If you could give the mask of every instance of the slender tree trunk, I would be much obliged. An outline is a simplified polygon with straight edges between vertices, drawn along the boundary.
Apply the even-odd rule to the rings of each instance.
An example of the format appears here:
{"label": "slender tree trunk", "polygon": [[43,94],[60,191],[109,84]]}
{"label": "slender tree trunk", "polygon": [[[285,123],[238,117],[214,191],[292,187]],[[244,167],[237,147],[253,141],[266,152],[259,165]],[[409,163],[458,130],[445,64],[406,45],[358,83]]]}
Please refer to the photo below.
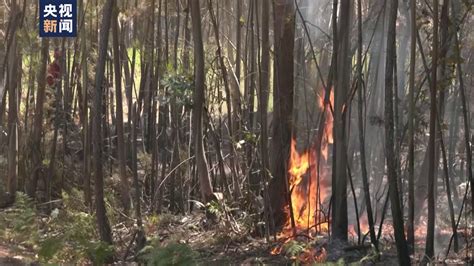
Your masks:
{"label": "slender tree trunk", "polygon": [[263,177],[264,191],[264,206],[266,229],[266,234],[267,238],[271,231],[275,231],[274,218],[271,216],[272,210],[270,202],[268,187],[269,178],[268,135],[268,124],[267,119],[268,103],[268,99],[270,80],[270,41],[269,36],[270,4],[270,0],[262,0],[262,49],[260,69],[260,85],[259,104],[261,136],[260,137],[261,154],[262,162],[261,169]]}
{"label": "slender tree trunk", "polygon": [[101,36],[99,43],[99,54],[95,79],[95,91],[93,101],[93,107],[92,111],[93,117],[92,131],[93,149],[93,163],[95,179],[95,190],[96,216],[101,240],[109,244],[112,244],[112,233],[106,213],[104,198],[104,190],[103,157],[102,143],[103,144],[102,132],[103,96],[103,88],[105,65],[107,53],[108,38],[112,13],[115,1],[111,0],[107,0],[103,8],[101,26],[100,30]]}
{"label": "slender tree trunk", "polygon": [[191,3],[191,8],[192,26],[194,46],[194,65],[195,85],[193,109],[193,120],[195,139],[194,137],[197,170],[202,198],[207,202],[213,198],[213,192],[211,182],[209,177],[208,168],[204,147],[203,124],[202,120],[205,102],[205,75],[204,70],[205,66],[204,57],[204,52],[202,34],[200,5],[199,0],[193,0]]}
{"label": "slender tree trunk", "polygon": [[[226,66],[224,60],[219,34],[219,30],[216,17],[213,10],[212,5],[212,1],[208,0],[208,5],[209,11],[217,45],[217,58],[219,62],[220,69],[222,76],[226,97],[227,114],[229,135],[230,139],[233,139],[234,133],[233,126],[234,123],[232,115],[232,109],[231,90],[230,85],[228,79],[228,74]],[[243,196],[241,190],[236,171],[235,160],[235,154],[232,140],[230,144],[231,145],[230,150],[231,151],[230,158],[230,166],[232,174],[232,178],[234,189],[234,198],[237,199]],[[226,178],[224,175],[222,178]]]}
{"label": "slender tree trunk", "polygon": [[456,190],[457,184],[455,177],[457,177],[456,170],[455,158],[456,154],[456,143],[458,143],[459,127],[459,119],[460,109],[458,105],[459,103],[459,90],[453,91],[452,98],[451,109],[449,121],[450,121],[449,125],[448,146],[448,161],[449,173],[451,177],[450,180],[451,186],[453,189],[454,202],[458,203],[460,200],[457,189]]}
{"label": "slender tree trunk", "polygon": [[423,261],[426,265],[434,256],[434,240],[435,218],[435,183],[436,185],[435,167],[437,167],[437,162],[435,162],[435,152],[436,122],[436,115],[437,103],[436,99],[437,95],[438,47],[438,0],[433,0],[433,43],[432,58],[431,75],[430,98],[430,114],[429,137],[429,142],[428,146],[431,147],[428,151],[428,199],[427,197],[428,204],[428,220],[426,240],[425,251],[425,255]]}
{"label": "slender tree trunk", "polygon": [[[6,190],[8,193],[7,203],[13,202],[17,188],[18,164],[18,101],[17,86],[22,83],[18,81],[19,61],[19,51],[17,47],[17,36],[16,32],[12,32],[12,38],[11,47],[8,54],[8,66],[7,64],[8,74],[7,81],[8,87],[8,169],[6,186]],[[11,9],[12,13],[12,16],[20,16],[20,11],[19,11],[15,1],[13,1]]]}
{"label": "slender tree trunk", "polygon": [[392,213],[393,225],[395,232],[395,238],[397,249],[398,257],[400,265],[410,265],[410,259],[404,231],[403,220],[403,214],[400,205],[399,194],[397,186],[397,179],[396,160],[394,143],[394,139],[393,88],[393,80],[395,55],[396,49],[396,25],[398,5],[398,0],[390,1],[388,32],[387,37],[387,49],[385,75],[385,132],[387,172],[389,185],[389,194]]}
{"label": "slender tree trunk", "polygon": [[408,210],[407,233],[407,240],[410,250],[409,249],[410,254],[414,254],[415,250],[414,219],[415,208],[414,203],[415,196],[414,193],[414,178],[415,170],[414,166],[415,162],[415,158],[414,154],[415,148],[414,130],[415,110],[415,99],[414,95],[415,85],[415,76],[416,54],[416,0],[410,0],[410,15],[411,31],[410,54],[410,66],[409,89],[409,104],[408,127],[409,146],[408,151]]}
{"label": "slender tree trunk", "polygon": [[134,206],[137,225],[138,229],[136,241],[136,252],[140,251],[144,246],[146,242],[146,237],[144,233],[142,221],[141,206],[141,189],[139,183],[138,176],[138,172],[137,165],[138,167],[137,152],[137,133],[139,120],[139,116],[137,110],[137,106],[135,103],[131,110],[132,122],[131,136],[132,154],[132,162],[133,182],[135,193],[134,192],[135,200],[135,206]]}
{"label": "slender tree trunk", "polygon": [[340,240],[347,241],[347,228],[348,224],[347,209],[347,161],[346,138],[346,123],[345,114],[347,111],[348,92],[350,87],[351,55],[349,49],[350,35],[351,11],[352,1],[342,1],[339,8],[339,22],[337,26],[338,41],[337,46],[337,61],[337,74],[333,76],[338,80],[334,80],[334,97],[335,101],[334,110],[334,125],[333,129],[334,141],[333,150],[332,195],[332,238]]}
{"label": "slender tree trunk", "polygon": [[[273,118],[273,126],[271,134],[272,140],[270,148],[270,158],[269,166],[273,179],[271,179],[269,189],[271,206],[276,227],[282,226],[285,221],[285,215],[284,208],[290,204],[290,195],[288,189],[288,179],[287,168],[289,161],[293,119],[294,71],[294,51],[295,29],[295,9],[293,0],[278,0],[274,2],[274,43],[275,57],[274,62],[273,105],[274,109]],[[293,218],[291,223],[294,225]]]}
{"label": "slender tree trunk", "polygon": [[[180,162],[180,138],[179,136],[180,120],[179,116],[181,112],[180,107],[177,102],[177,96],[172,96],[170,101],[171,133],[171,137],[173,145],[172,150],[173,148],[170,165],[170,169],[174,169]],[[178,210],[184,213],[183,198],[179,196],[176,198],[175,194],[181,194],[182,190],[182,183],[183,183],[181,175],[176,176],[176,171],[173,171],[170,177],[171,179],[169,188],[170,190],[170,210],[174,211]],[[178,18],[177,16],[177,24],[175,28],[175,40],[173,56],[174,60],[173,63],[173,67],[176,74],[178,73],[178,48],[179,30],[180,18],[179,5],[179,1],[176,1]]]}
{"label": "slender tree trunk", "polygon": [[186,1],[186,7],[185,11],[186,15],[185,14],[184,29],[184,39],[183,52],[182,59],[183,63],[182,63],[184,71],[189,71],[190,66],[189,57],[189,50],[191,43],[191,33],[189,25],[190,9],[190,5],[189,1]]}
{"label": "slender tree trunk", "polygon": [[[466,91],[465,91],[463,71],[461,63],[461,56],[459,38],[456,31],[455,38],[455,54],[457,57],[458,62],[457,65],[457,73],[459,81],[459,85],[462,110],[462,114],[464,130],[464,144],[466,151],[466,160],[467,168],[468,180],[470,184],[471,192],[471,206],[474,206],[474,179],[473,175],[472,154],[470,131],[469,121],[468,114],[468,108],[466,100]],[[457,20],[455,24],[457,30],[459,27],[459,23]],[[474,211],[471,211],[471,218],[474,219]],[[466,186],[466,190],[468,189]]]}
{"label": "slender tree trunk", "polygon": [[[440,38],[441,47],[440,50],[440,62],[439,73],[440,83],[439,102],[438,107],[443,109],[445,94],[448,83],[447,81],[451,75],[451,71],[447,72],[452,68],[447,68],[447,56],[451,46],[451,42],[450,33],[448,32],[449,20],[449,7],[450,5],[449,0],[444,0],[442,7],[440,21],[441,21]],[[454,246],[454,251],[458,252],[458,239],[456,229],[456,224],[454,212],[454,209],[451,192],[449,169],[448,165],[445,145],[443,137],[443,131],[442,126],[444,110],[439,110],[438,109],[437,124],[437,140],[436,140],[441,148],[441,152],[443,164],[443,171],[448,203],[449,213],[453,232]]]}
{"label": "slender tree trunk", "polygon": [[458,238],[455,217],[454,212],[454,208],[451,193],[450,180],[449,171],[446,153],[445,145],[443,140],[443,136],[441,127],[441,123],[438,119],[438,129],[440,137],[440,144],[442,153],[443,167],[445,182],[447,196],[448,202],[449,214],[451,223],[451,227],[453,232],[454,250],[457,254],[458,250]]}
{"label": "slender tree trunk", "polygon": [[236,45],[235,68],[235,79],[232,79],[235,81],[232,88],[232,93],[231,98],[234,112],[233,113],[233,117],[232,121],[235,123],[233,127],[237,133],[240,129],[241,104],[240,80],[241,76],[241,67],[242,45],[241,37],[242,25],[242,5],[243,1],[235,1],[236,5]]}
{"label": "slender tree trunk", "polygon": [[[82,113],[83,121],[83,128],[82,126],[83,135],[83,187],[85,199],[85,203],[89,210],[92,210],[92,199],[91,186],[90,177],[91,179],[90,170],[90,132],[89,117],[88,113],[89,109],[88,104],[89,101],[88,82],[87,41],[86,27],[84,26],[82,29],[81,34],[82,74],[82,87],[83,91],[82,95],[83,99],[82,103],[83,115]],[[83,12],[82,12],[84,17],[86,15],[86,10],[85,1],[81,1],[80,3],[82,6]]]}
{"label": "slender tree trunk", "polygon": [[121,55],[119,47],[119,39],[118,16],[119,11],[117,6],[114,7],[114,15],[112,19],[113,52],[113,57],[115,80],[115,88],[116,110],[116,119],[117,141],[117,153],[121,183],[121,198],[123,207],[127,212],[130,206],[129,189],[129,183],[126,168],[126,160],[125,147],[124,132],[123,109],[123,104],[121,84],[122,77],[121,72]]}
{"label": "slender tree trunk", "polygon": [[31,151],[30,155],[31,161],[31,169],[30,178],[26,185],[26,189],[27,195],[33,198],[35,197],[38,179],[40,178],[42,169],[43,168],[42,163],[41,144],[43,124],[43,106],[45,101],[46,79],[46,71],[49,49],[49,42],[48,38],[43,38],[42,41],[41,50],[40,69],[38,73],[38,86],[36,98],[35,114],[34,119],[32,135],[30,137],[30,147]]}
{"label": "slender tree trunk", "polygon": [[[64,118],[63,114],[64,114],[62,106],[62,92],[64,79],[66,71],[66,58],[67,57],[63,56],[58,60],[60,65],[63,72],[58,78],[53,87],[54,91],[54,98],[55,112],[53,122],[53,136],[51,146],[48,170],[47,171],[47,176],[45,180],[45,185],[46,193],[45,198],[39,201],[50,202],[51,198],[52,188],[53,182],[54,184],[57,147],[58,138],[60,125]],[[61,55],[66,55],[65,43],[65,39],[63,37],[61,47]],[[49,213],[50,204],[46,205],[46,209]]]}
{"label": "slender tree trunk", "polygon": [[358,0],[358,50],[357,59],[358,83],[357,87],[358,91],[358,114],[359,124],[358,122],[359,132],[360,158],[362,179],[363,182],[364,194],[367,211],[367,215],[369,227],[369,232],[372,244],[378,249],[378,245],[375,234],[373,217],[369,186],[367,168],[366,168],[365,145],[365,139],[363,113],[363,91],[364,89],[363,84],[362,67],[363,69],[362,54],[363,44],[362,33],[362,0]]}

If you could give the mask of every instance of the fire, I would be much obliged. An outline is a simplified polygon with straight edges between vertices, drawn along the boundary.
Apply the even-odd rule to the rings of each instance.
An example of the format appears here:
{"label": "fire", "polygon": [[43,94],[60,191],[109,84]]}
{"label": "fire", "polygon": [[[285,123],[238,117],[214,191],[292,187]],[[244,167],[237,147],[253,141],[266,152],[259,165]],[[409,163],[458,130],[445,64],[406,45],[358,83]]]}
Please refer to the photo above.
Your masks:
{"label": "fire", "polygon": [[324,262],[326,259],[327,253],[325,248],[323,247],[320,249],[313,249],[307,250],[300,255],[298,259],[303,262],[306,263],[317,263]]}
{"label": "fire", "polygon": [[[322,204],[326,198],[327,194],[327,189],[320,180],[326,176],[326,168],[319,166],[324,166],[327,161],[329,144],[334,142],[332,133],[333,123],[331,108],[334,98],[332,90],[328,102],[324,102],[324,96],[318,98],[318,102],[321,109],[326,109],[325,114],[325,126],[323,129],[323,136],[320,147],[314,143],[311,148],[300,153],[296,147],[297,142],[294,136],[291,141],[290,156],[288,166],[288,176],[291,199],[291,205],[286,207],[287,218],[283,229],[278,236],[286,243],[294,237],[290,214],[293,214],[294,221],[297,234],[301,233],[310,238],[315,235],[328,232],[328,218],[322,208]],[[303,250],[298,259],[305,262],[321,262],[325,260],[326,252],[325,248],[315,249],[309,249]],[[271,250],[271,254],[281,254],[283,245],[279,245]]]}
{"label": "fire", "polygon": [[[330,110],[334,99],[334,95],[331,89],[329,101],[325,103],[324,96],[319,97],[318,102],[322,110],[326,105],[325,120],[325,126],[323,130],[323,135],[320,152],[315,146],[301,153],[297,152],[296,141],[294,137],[291,141],[290,155],[288,168],[289,178],[289,185],[291,196],[291,206],[297,231],[307,230],[311,233],[327,232],[328,227],[327,219],[321,215],[324,211],[321,208],[321,203],[326,197],[326,188],[321,186],[320,178],[324,171],[318,164],[327,161],[329,143],[333,143],[333,136],[332,132],[333,124],[333,118]],[[291,224],[289,206],[287,206],[287,221],[281,235],[288,237],[291,236],[292,228]],[[318,158],[320,153],[323,158]]]}
{"label": "fire", "polygon": [[[320,217],[321,207],[319,203],[326,198],[326,190],[319,185],[317,164],[318,162],[315,150],[304,151],[301,155],[296,149],[296,140],[292,140],[291,152],[288,170],[289,176],[289,185],[291,196],[291,206],[297,231],[301,231],[308,230],[313,233],[317,231],[327,231],[327,222],[320,223]],[[287,237],[291,235],[292,229],[289,209],[288,205],[287,216],[287,222],[283,231]]]}
{"label": "fire", "polygon": [[321,145],[321,153],[322,157],[326,160],[328,159],[328,149],[329,145],[327,144],[332,144],[334,140],[333,137],[333,117],[331,111],[334,105],[334,94],[332,89],[330,93],[329,101],[331,101],[325,103],[325,99],[324,95],[319,97],[318,101],[320,109],[324,110],[324,107],[326,107],[325,112],[325,121],[326,125],[324,129],[324,133],[323,138]]}

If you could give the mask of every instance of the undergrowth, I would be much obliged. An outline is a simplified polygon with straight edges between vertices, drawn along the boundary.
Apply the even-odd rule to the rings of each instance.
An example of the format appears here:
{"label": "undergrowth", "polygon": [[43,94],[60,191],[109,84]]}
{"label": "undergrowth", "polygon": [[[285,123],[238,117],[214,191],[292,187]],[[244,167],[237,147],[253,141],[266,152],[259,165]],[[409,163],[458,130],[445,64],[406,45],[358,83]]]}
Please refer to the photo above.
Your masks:
{"label": "undergrowth", "polygon": [[138,257],[140,261],[146,265],[160,266],[173,265],[183,265],[181,266],[190,265],[196,265],[196,260],[198,256],[197,252],[193,251],[189,245],[182,243],[173,242],[163,246],[161,246],[158,240],[154,239],[150,244],[146,246],[138,253]]}
{"label": "undergrowth", "polygon": [[17,193],[15,204],[9,209],[0,212],[0,240],[3,242],[21,245],[38,255],[39,262],[44,263],[66,263],[81,264],[93,262],[95,264],[102,264],[105,258],[113,253],[113,248],[107,244],[99,241],[98,235],[96,229],[94,216],[86,212],[86,208],[83,204],[83,197],[81,192],[74,190],[69,193],[62,192],[62,205],[58,208],[54,208],[48,216],[42,215],[38,212],[32,200],[22,193]]}

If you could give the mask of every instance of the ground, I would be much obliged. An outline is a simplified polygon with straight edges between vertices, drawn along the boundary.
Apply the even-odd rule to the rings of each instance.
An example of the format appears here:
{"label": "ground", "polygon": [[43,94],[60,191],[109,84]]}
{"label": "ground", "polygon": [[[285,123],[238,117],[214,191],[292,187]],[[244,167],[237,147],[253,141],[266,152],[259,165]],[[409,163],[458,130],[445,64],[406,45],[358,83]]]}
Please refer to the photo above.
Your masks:
{"label": "ground", "polygon": [[[355,236],[350,236],[349,244],[333,242],[329,243],[327,235],[311,239],[302,236],[294,241],[287,241],[280,239],[274,242],[272,236],[269,242],[263,237],[257,236],[255,231],[250,229],[254,227],[243,224],[244,219],[225,218],[225,215],[220,215],[219,218],[211,217],[201,210],[197,210],[187,216],[167,214],[148,216],[143,221],[145,234],[147,238],[146,247],[136,256],[135,239],[136,226],[133,219],[113,224],[115,247],[115,259],[120,262],[133,262],[137,257],[143,259],[144,250],[150,246],[148,253],[159,254],[158,261],[162,260],[166,257],[186,257],[192,254],[192,261],[202,265],[288,265],[295,262],[308,261],[308,256],[314,256],[309,261],[317,261],[316,257],[320,256],[325,263],[365,265],[398,265],[397,259],[392,236],[388,233],[381,238],[380,257],[375,256],[373,249],[370,245],[358,245]],[[0,265],[21,265],[38,263],[39,259],[32,246],[17,244],[3,240],[0,244]],[[453,255],[443,262],[450,264],[464,263],[471,258],[465,256],[466,252],[461,252],[457,255]],[[174,242],[179,245],[168,250],[170,253],[163,253],[164,247],[170,247]],[[272,255],[272,251],[276,248],[280,248],[278,255]],[[188,265],[189,261],[183,260],[180,265]],[[81,259],[81,263],[87,263],[91,261]],[[418,250],[417,255],[422,254],[422,250]],[[412,261],[417,262],[419,256]],[[0,214],[5,211],[0,209]]]}

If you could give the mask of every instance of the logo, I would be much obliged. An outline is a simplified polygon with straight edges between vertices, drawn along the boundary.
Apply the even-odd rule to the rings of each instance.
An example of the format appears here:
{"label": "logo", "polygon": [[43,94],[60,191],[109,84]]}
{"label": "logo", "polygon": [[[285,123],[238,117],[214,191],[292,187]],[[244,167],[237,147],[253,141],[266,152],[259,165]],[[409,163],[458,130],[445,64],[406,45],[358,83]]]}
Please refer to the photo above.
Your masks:
{"label": "logo", "polygon": [[39,33],[40,37],[77,37],[77,0],[39,0]]}

